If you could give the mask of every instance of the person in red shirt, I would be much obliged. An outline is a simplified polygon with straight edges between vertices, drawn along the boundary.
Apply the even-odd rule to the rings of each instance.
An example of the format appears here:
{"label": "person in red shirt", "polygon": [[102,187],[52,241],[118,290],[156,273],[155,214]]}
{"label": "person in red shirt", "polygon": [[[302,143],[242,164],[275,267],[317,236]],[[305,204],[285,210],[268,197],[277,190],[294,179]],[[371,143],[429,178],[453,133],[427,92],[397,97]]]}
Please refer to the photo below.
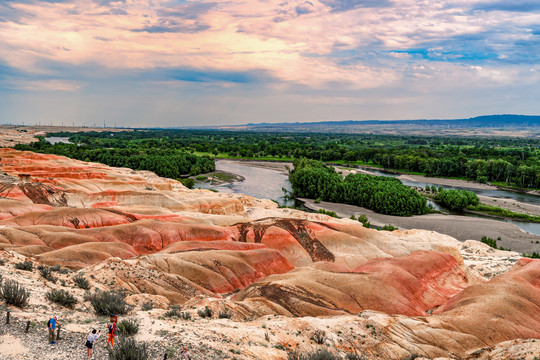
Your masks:
{"label": "person in red shirt", "polygon": [[116,328],[116,320],[115,322],[113,318],[111,321],[111,324],[108,325],[109,334],[107,344],[108,346],[109,342],[112,349],[114,346],[114,340]]}

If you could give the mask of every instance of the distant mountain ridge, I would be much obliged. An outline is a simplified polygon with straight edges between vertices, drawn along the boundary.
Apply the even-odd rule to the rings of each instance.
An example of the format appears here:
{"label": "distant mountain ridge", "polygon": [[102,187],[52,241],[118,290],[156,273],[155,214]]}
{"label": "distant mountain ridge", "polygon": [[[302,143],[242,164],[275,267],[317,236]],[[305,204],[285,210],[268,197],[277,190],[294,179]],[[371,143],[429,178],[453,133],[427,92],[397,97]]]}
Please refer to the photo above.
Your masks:
{"label": "distant mountain ridge", "polygon": [[491,127],[496,125],[501,127],[514,126],[540,126],[540,115],[516,115],[506,114],[504,115],[487,115],[475,117],[467,119],[428,119],[406,120],[354,120],[334,121],[283,123],[249,123],[244,126],[281,126],[285,125],[292,126],[298,125],[299,126],[324,125],[363,125],[396,124],[429,125],[466,125],[470,127]]}
{"label": "distant mountain ridge", "polygon": [[250,123],[242,125],[209,126],[204,128],[211,129],[234,130],[269,131],[328,131],[337,132],[349,129],[369,129],[384,128],[389,126],[403,128],[421,128],[440,129],[473,128],[532,128],[540,127],[540,115],[520,115],[504,114],[502,115],[487,115],[464,119],[448,119],[444,120],[438,119],[396,120],[355,120],[333,121],[311,122],[297,122],[293,123],[289,122],[277,123]]}

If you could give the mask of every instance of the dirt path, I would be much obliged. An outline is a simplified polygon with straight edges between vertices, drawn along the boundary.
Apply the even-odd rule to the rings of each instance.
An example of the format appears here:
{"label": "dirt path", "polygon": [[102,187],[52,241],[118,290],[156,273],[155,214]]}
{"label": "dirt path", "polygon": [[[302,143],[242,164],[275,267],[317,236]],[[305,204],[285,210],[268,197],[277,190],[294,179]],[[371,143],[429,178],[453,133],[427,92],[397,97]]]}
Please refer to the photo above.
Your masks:
{"label": "dirt path", "polygon": [[435,214],[407,217],[402,217],[380,214],[374,212],[365,208],[352,205],[323,202],[316,204],[313,200],[307,199],[299,199],[303,201],[306,207],[315,210],[323,209],[333,211],[341,217],[349,217],[354,214],[357,218],[359,214],[366,214],[368,218],[373,225],[382,226],[388,224],[395,226],[401,229],[421,229],[430,230],[449,235],[461,241],[470,240],[480,240],[483,235],[494,239],[501,238],[497,245],[522,253],[540,252],[540,236],[529,234],[523,231],[513,224],[502,221],[473,217],[453,215]]}

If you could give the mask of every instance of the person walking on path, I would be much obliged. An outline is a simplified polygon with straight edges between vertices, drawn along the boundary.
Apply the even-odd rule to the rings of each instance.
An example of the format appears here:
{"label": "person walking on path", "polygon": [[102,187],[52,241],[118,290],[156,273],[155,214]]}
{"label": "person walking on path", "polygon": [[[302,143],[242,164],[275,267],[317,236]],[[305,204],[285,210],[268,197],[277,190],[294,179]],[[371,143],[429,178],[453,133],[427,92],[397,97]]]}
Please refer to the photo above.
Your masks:
{"label": "person walking on path", "polygon": [[55,337],[54,332],[56,328],[58,318],[59,317],[55,315],[50,319],[48,323],[49,341],[50,344],[55,344]]}
{"label": "person walking on path", "polygon": [[116,323],[115,319],[112,318],[112,315],[111,318],[111,324],[108,325],[109,336],[108,337],[107,345],[110,343],[111,348],[114,348],[114,340],[116,328]]}
{"label": "person walking on path", "polygon": [[94,342],[100,337],[101,333],[100,331],[98,332],[97,333],[96,329],[93,329],[91,333],[89,335],[85,345],[87,349],[87,354],[89,359],[90,358],[92,357],[93,347]]}

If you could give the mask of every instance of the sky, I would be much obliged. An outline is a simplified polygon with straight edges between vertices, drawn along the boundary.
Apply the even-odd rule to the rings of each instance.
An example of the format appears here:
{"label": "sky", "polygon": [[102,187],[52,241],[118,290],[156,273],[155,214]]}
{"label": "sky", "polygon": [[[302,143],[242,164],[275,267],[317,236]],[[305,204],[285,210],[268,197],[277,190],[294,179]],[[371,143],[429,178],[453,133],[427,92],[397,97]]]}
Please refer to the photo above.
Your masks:
{"label": "sky", "polygon": [[352,120],[448,119],[493,114],[540,114],[540,0],[459,0],[436,1],[388,0],[210,0],[0,0],[0,123],[150,127],[203,126],[270,122],[298,122]]}

